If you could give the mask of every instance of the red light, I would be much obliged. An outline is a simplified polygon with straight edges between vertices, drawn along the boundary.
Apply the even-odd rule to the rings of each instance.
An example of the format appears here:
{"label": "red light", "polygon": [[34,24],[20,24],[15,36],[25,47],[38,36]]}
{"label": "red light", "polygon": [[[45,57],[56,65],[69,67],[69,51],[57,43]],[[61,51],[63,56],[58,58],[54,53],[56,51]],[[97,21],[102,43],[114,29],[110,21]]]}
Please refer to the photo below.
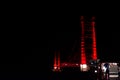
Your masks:
{"label": "red light", "polygon": [[58,53],[58,69],[60,69],[60,53]]}
{"label": "red light", "polygon": [[[95,28],[95,22],[93,20],[91,26],[92,24],[92,34],[93,42],[92,49],[93,47],[93,52],[92,56],[93,60],[96,60],[97,58],[97,54],[96,45],[96,41]],[[92,20],[96,19],[94,18],[96,17],[92,17]]]}
{"label": "red light", "polygon": [[57,69],[57,64],[56,57],[56,53],[55,51],[54,60],[54,69]]}
{"label": "red light", "polygon": [[61,68],[60,63],[60,55],[59,51],[57,55],[55,51],[54,60],[54,70],[60,70],[60,66]]}
{"label": "red light", "polygon": [[[85,53],[84,42],[85,44],[84,37],[84,21],[81,21],[82,32],[81,35],[82,33],[81,38],[81,64],[86,64],[86,58]],[[85,17],[81,16],[81,20],[85,19],[83,18]]]}

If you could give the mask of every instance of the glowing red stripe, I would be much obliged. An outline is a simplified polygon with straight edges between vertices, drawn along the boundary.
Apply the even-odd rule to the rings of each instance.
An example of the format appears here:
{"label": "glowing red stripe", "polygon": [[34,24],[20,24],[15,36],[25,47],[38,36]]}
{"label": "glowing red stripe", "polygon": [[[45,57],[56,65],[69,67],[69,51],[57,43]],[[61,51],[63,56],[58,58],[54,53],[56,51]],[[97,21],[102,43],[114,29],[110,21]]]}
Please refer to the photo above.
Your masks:
{"label": "glowing red stripe", "polygon": [[[86,58],[84,45],[85,41],[84,43],[84,21],[81,21],[82,32],[81,35],[82,33],[81,38],[81,64],[86,64]],[[83,16],[81,16],[81,19],[83,19]]]}
{"label": "glowing red stripe", "polygon": [[96,41],[95,28],[95,23],[96,22],[92,21],[92,27],[93,31],[92,29],[93,33],[92,37],[93,39],[93,43],[92,48],[93,46],[93,52],[92,56],[93,60],[96,60],[97,58],[97,54],[96,45]]}
{"label": "glowing red stripe", "polygon": [[56,52],[55,51],[54,60],[54,69],[58,68],[57,67],[57,63],[56,58],[57,60],[56,56]]}
{"label": "glowing red stripe", "polygon": [[60,69],[60,53],[58,53],[58,69]]}

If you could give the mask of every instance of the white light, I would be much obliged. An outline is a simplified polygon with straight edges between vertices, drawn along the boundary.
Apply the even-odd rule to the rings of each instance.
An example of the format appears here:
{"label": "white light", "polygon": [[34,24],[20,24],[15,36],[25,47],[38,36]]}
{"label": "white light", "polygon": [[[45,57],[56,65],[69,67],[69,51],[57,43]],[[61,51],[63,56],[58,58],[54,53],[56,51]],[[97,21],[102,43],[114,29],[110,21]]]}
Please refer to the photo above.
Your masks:
{"label": "white light", "polygon": [[87,64],[80,64],[80,67],[81,71],[87,71],[88,69],[88,68]]}
{"label": "white light", "polygon": [[57,67],[54,67],[54,69],[57,69]]}
{"label": "white light", "polygon": [[100,65],[98,68],[100,69]]}
{"label": "white light", "polygon": [[79,65],[82,67],[80,68],[87,68],[87,66],[88,65],[84,64]]}
{"label": "white light", "polygon": [[97,70],[95,70],[95,73],[97,73]]}
{"label": "white light", "polygon": [[106,67],[103,66],[103,72],[106,72]]}
{"label": "white light", "polygon": [[83,64],[83,68],[87,68],[87,65],[85,64]]}
{"label": "white light", "polygon": [[117,75],[109,75],[109,77],[115,77],[113,78],[118,77],[120,76]]}
{"label": "white light", "polygon": [[78,65],[77,63],[76,65]]}
{"label": "white light", "polygon": [[117,63],[113,63],[113,65],[117,65]]}

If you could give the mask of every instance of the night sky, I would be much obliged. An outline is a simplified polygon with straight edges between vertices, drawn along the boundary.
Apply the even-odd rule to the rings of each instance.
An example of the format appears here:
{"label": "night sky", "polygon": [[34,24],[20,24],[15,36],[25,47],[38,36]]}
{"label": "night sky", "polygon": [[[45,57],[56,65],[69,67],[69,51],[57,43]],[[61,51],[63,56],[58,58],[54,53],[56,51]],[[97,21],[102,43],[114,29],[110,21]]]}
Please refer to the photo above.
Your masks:
{"label": "night sky", "polygon": [[[34,55],[27,58],[27,63],[29,63],[30,65],[31,61],[35,64],[40,63],[46,65],[46,61],[47,61],[50,68],[52,68],[53,64],[53,59],[55,50],[56,51],[60,51],[61,53],[61,60],[63,61],[67,59],[65,58],[69,59],[68,56],[68,55],[72,56],[79,51],[79,46],[80,30],[80,17],[81,15],[86,17],[88,18],[92,18],[90,17],[95,16],[96,18],[96,27],[95,25],[96,31],[97,48],[98,58],[102,61],[118,61],[119,57],[119,52],[120,54],[119,47],[116,47],[120,45],[119,38],[119,16],[117,13],[116,15],[109,12],[107,12],[107,13],[103,11],[95,12],[95,11],[90,13],[90,11],[82,13],[79,10],[79,12],[72,10],[58,10],[56,11],[51,11],[42,18],[43,22],[42,24],[42,20],[39,25],[38,23],[39,23],[37,19],[35,23],[37,23],[38,24],[33,24],[36,26],[41,25],[41,27],[34,27],[32,31],[32,40],[33,38],[32,44],[33,42],[32,49],[32,55]],[[41,67],[47,67],[45,66],[38,66]],[[73,12],[75,13],[72,13]],[[103,13],[100,13],[101,12]],[[108,15],[109,14],[111,15]],[[41,29],[42,28],[44,29]]]}
{"label": "night sky", "polygon": [[[51,66],[53,62],[53,55],[55,51],[61,51],[61,58],[63,62],[66,58],[67,58],[68,54],[73,55],[73,53],[77,53],[79,51],[79,47],[80,29],[80,16],[85,16],[88,18],[95,16],[96,18],[96,27],[95,25],[96,31],[97,47],[98,57],[102,60],[118,60],[120,51],[119,50],[120,41],[119,36],[120,32],[119,31],[119,25],[120,27],[119,21],[120,17],[118,12],[113,11],[110,8],[109,12],[107,8],[102,11],[102,9],[94,8],[94,11],[91,7],[90,11],[88,8],[87,10],[82,7],[80,7],[84,9],[76,9],[65,7],[61,9],[55,9],[55,6],[51,7],[47,7],[47,9],[40,9],[31,7],[30,9],[26,8],[20,10],[11,8],[8,11],[8,6],[6,10],[5,8],[2,15],[3,17],[2,22],[4,26],[2,26],[1,40],[1,45],[0,64],[3,67],[1,68],[3,72],[8,71],[13,72],[17,71],[19,74],[23,74],[18,72],[30,72],[35,71],[39,73],[41,70],[46,69],[43,67],[49,67],[46,65],[48,61],[48,64]],[[114,12],[114,14],[111,13]]]}
{"label": "night sky", "polygon": [[[70,55],[71,55],[79,50],[79,42],[80,32],[80,28],[79,23],[80,25],[80,20],[79,20],[81,15],[69,15],[65,14],[67,15],[56,16],[55,19],[52,24],[56,27],[52,32],[53,33],[49,36],[48,43],[49,41],[48,47],[49,45],[50,54],[53,55],[54,51],[61,51],[61,53],[63,60],[67,58],[69,54]],[[85,17],[90,18],[91,16],[95,16],[96,18],[96,27],[95,25],[96,31],[97,48],[98,58],[102,61],[117,61],[119,58],[119,47],[116,47],[120,45],[119,38],[119,27],[118,29],[119,24],[117,20],[116,20],[120,16],[116,15],[85,15]]]}
{"label": "night sky", "polygon": [[[68,54],[71,56],[79,51],[79,46],[80,30],[80,15],[85,16],[88,18],[95,16],[96,18],[96,27],[95,25],[96,31],[97,48],[98,58],[102,61],[118,61],[119,57],[119,52],[120,54],[119,47],[116,47],[120,45],[119,38],[119,20],[116,19],[119,19],[119,15],[117,13],[116,15],[111,13],[108,16],[109,12],[105,13],[103,10],[102,13],[96,12],[98,13],[92,13],[94,12],[89,13],[90,11],[83,13],[78,12],[78,13],[73,10],[67,10],[69,11],[63,10],[59,11],[59,10],[57,11],[51,11],[46,14],[46,16],[44,16],[43,20],[45,20],[45,22],[38,25],[44,24],[42,28],[44,27],[44,30],[40,29],[36,27],[34,28],[33,33],[32,32],[33,38],[32,55],[35,55],[28,58],[28,63],[30,63],[29,59],[34,63],[35,61],[35,64],[40,63],[39,66],[38,67],[43,67],[40,69],[44,68],[47,63],[45,62],[47,61],[49,66],[47,67],[52,68],[53,68],[53,62],[54,52],[57,51],[61,51],[61,59],[62,61],[66,60],[66,57],[68,60]],[[39,26],[37,25],[35,24],[35,26]],[[42,63],[42,66],[40,66],[41,65]]]}

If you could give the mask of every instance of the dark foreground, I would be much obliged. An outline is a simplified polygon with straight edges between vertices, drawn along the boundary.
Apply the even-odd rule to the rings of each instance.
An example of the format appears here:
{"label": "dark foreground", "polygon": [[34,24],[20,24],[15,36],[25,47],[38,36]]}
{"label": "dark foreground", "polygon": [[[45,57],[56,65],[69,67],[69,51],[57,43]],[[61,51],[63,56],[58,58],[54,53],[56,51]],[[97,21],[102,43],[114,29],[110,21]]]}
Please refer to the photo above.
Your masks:
{"label": "dark foreground", "polygon": [[49,76],[49,80],[120,80],[120,77],[119,79],[117,78],[113,78],[109,77],[109,79],[105,78],[107,79],[101,77],[100,74],[96,74],[88,72],[51,72],[51,75]]}
{"label": "dark foreground", "polygon": [[[88,72],[80,72],[79,69],[73,69],[75,70],[71,69],[65,69],[65,71],[59,72],[47,71],[46,72],[44,68],[40,68],[39,66],[35,65],[35,67],[31,65],[26,65],[28,66],[22,65],[13,65],[15,66],[11,65],[13,66],[9,65],[0,65],[2,66],[0,72],[0,80],[12,80],[10,79],[15,80],[101,80],[100,75],[100,74],[98,75],[94,73]],[[120,80],[120,79],[114,79],[116,78],[112,79],[112,78],[109,80]]]}
{"label": "dark foreground", "polygon": [[51,75],[49,77],[50,80],[96,80],[98,79],[94,76],[93,78],[93,74],[92,76],[89,72],[59,72],[61,73],[54,72],[56,73],[51,73]]}
{"label": "dark foreground", "polygon": [[11,64],[13,65],[9,64],[1,64],[0,75],[0,80],[49,80],[47,79],[48,77],[48,72],[46,69],[45,71],[43,67],[43,69],[38,65],[33,64],[35,65],[32,64],[28,65],[18,64]]}

